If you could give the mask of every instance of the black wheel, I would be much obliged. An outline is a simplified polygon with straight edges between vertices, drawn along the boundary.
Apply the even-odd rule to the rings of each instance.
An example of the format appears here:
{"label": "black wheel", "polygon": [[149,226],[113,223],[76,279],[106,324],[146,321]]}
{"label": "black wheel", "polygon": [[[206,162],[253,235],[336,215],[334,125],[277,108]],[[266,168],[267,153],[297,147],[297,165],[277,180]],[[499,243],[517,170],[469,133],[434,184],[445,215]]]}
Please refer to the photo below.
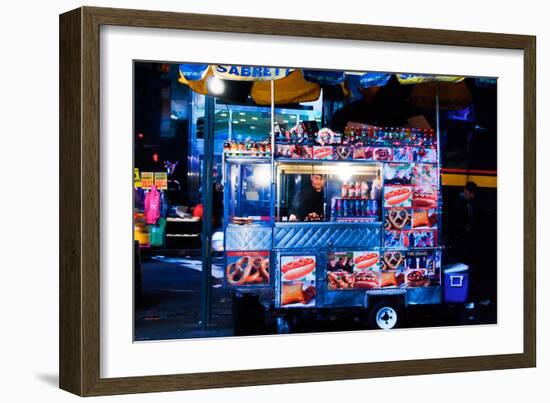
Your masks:
{"label": "black wheel", "polygon": [[393,301],[386,301],[377,302],[373,307],[369,309],[368,320],[368,324],[370,328],[387,330],[400,327],[404,321],[404,311],[401,305]]}

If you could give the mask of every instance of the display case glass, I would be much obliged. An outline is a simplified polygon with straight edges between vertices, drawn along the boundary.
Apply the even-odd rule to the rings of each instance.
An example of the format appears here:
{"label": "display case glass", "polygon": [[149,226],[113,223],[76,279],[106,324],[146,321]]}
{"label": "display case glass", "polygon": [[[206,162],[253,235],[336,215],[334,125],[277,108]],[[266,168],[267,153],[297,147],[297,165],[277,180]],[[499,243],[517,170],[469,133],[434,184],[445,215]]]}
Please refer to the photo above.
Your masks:
{"label": "display case glass", "polygon": [[345,222],[375,222],[380,221],[382,180],[382,164],[375,162],[349,162],[301,161],[299,162],[277,162],[276,167],[276,187],[277,191],[276,212],[276,220],[284,222],[309,222],[322,221]]}
{"label": "display case glass", "polygon": [[268,159],[253,161],[246,161],[246,159],[237,159],[233,160],[229,159],[227,163],[226,192],[227,190],[226,207],[226,216],[230,223],[235,223],[239,224],[245,220],[249,223],[252,222],[270,222],[272,214],[271,211],[271,165]]}

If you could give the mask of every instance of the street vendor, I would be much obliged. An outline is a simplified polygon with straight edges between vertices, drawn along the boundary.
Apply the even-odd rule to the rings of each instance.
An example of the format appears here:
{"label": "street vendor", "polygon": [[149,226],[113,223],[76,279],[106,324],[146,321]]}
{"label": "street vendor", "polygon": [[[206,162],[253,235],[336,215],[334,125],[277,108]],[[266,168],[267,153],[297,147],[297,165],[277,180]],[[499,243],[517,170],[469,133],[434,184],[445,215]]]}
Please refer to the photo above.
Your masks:
{"label": "street vendor", "polygon": [[311,182],[311,186],[307,186],[303,188],[297,193],[292,202],[289,218],[289,221],[315,221],[322,220],[324,216],[324,197],[323,193],[325,181],[323,175],[315,174],[310,175]]}

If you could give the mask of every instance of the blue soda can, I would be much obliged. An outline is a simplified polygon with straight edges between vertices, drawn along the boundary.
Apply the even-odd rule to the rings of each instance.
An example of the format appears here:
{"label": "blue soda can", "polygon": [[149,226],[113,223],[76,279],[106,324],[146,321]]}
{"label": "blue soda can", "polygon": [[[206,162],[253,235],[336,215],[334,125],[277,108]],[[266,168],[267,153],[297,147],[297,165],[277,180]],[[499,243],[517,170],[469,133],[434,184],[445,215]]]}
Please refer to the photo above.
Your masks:
{"label": "blue soda can", "polygon": [[343,202],[343,210],[342,215],[345,217],[347,217],[349,213],[349,209],[348,204],[349,204],[347,199],[344,199]]}
{"label": "blue soda can", "polygon": [[336,216],[337,200],[338,199],[334,198],[331,201],[331,219],[334,220]]}
{"label": "blue soda can", "polygon": [[355,199],[355,216],[361,216],[362,214],[361,204],[361,200],[357,199],[356,201]]}
{"label": "blue soda can", "polygon": [[365,217],[367,217],[369,215],[368,208],[368,199],[364,199],[363,201],[362,199],[361,215]]}
{"label": "blue soda can", "polygon": [[374,216],[378,216],[378,201],[376,199],[372,199],[372,204],[371,211],[372,211],[371,215]]}

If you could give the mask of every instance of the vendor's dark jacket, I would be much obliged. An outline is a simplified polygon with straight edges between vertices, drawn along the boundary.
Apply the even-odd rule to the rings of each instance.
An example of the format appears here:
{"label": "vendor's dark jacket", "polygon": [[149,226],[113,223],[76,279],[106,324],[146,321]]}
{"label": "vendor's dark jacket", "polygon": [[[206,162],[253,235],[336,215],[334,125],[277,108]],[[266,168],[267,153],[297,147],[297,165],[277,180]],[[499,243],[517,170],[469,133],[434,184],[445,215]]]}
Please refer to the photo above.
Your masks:
{"label": "vendor's dark jacket", "polygon": [[323,190],[317,192],[312,186],[308,186],[297,193],[292,202],[290,213],[295,215],[299,221],[303,221],[307,216],[309,214],[314,212],[320,215],[324,215],[324,199]]}

